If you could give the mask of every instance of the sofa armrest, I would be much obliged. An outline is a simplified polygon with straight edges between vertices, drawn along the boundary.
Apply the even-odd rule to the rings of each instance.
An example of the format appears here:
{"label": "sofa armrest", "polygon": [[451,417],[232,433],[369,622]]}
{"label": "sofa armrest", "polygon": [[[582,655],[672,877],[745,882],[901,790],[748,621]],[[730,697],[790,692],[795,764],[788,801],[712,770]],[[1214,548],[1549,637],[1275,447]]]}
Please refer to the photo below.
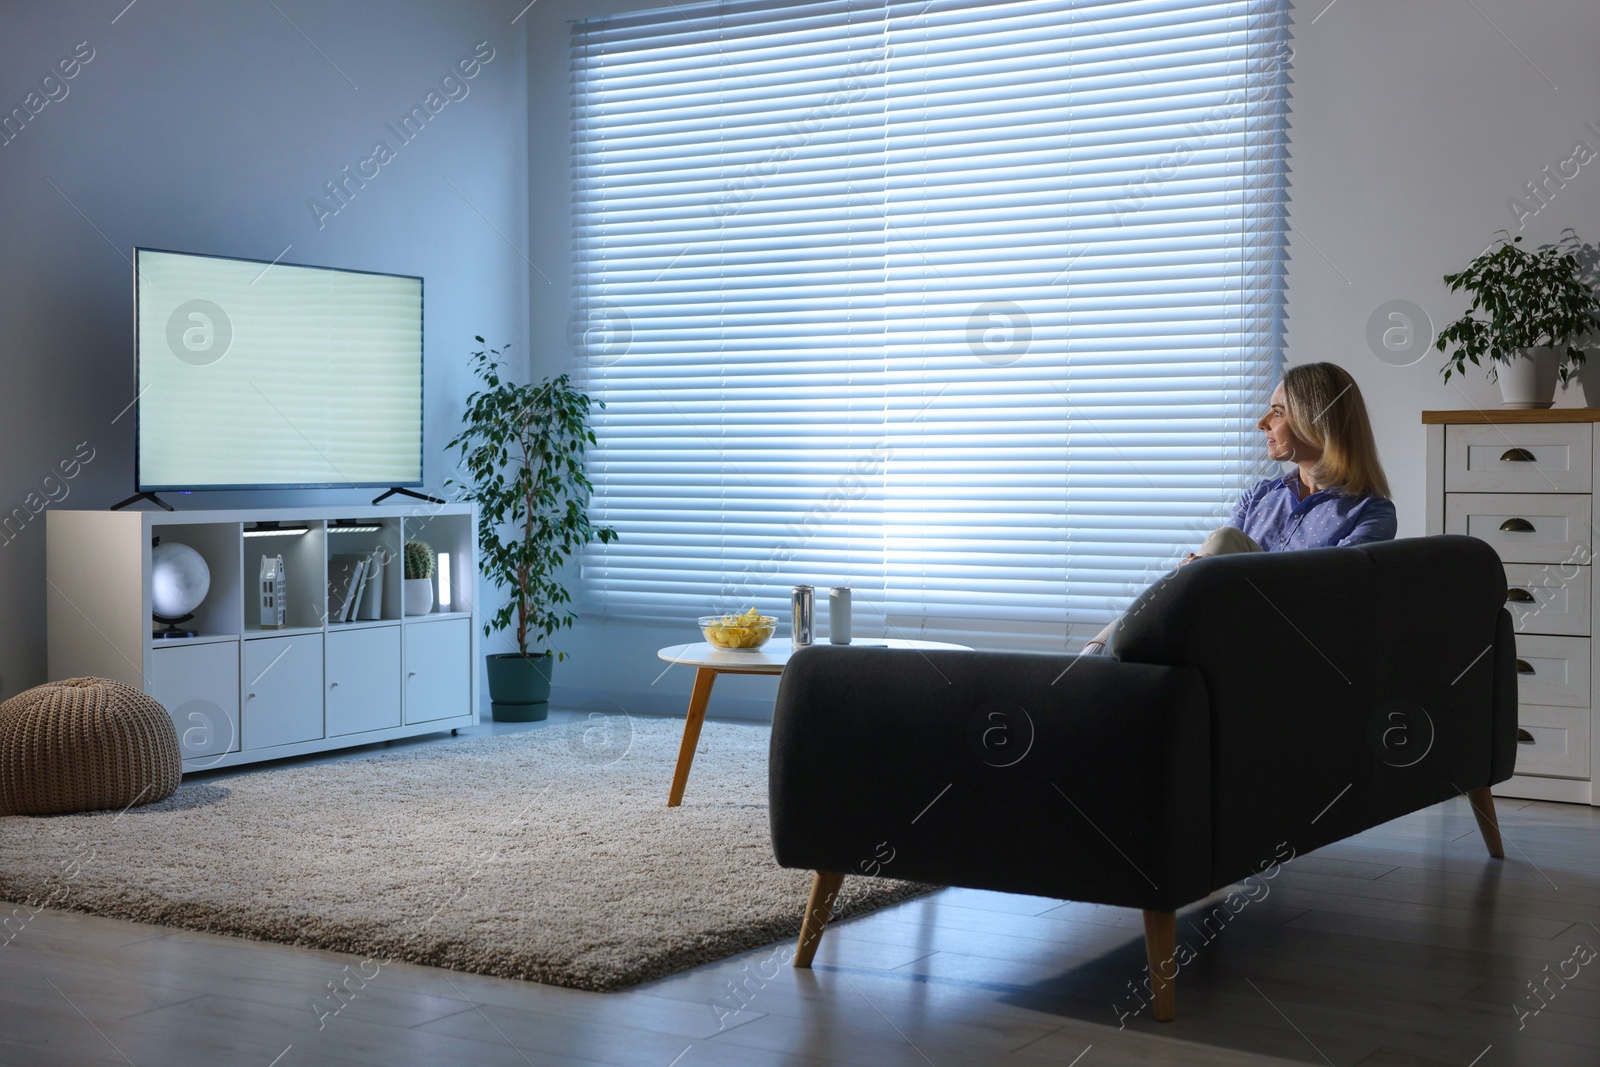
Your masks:
{"label": "sofa armrest", "polygon": [[782,678],[775,713],[769,770],[771,827],[775,855],[782,866],[888,877],[1170,911],[1208,893],[1211,873],[1209,715],[1200,673],[1192,668],[1121,663],[1101,657],[814,646],[794,654]]}
{"label": "sofa armrest", "polygon": [[1502,608],[1498,616],[1494,651],[1493,746],[1488,783],[1473,783],[1493,785],[1506,781],[1513,776],[1517,757],[1518,709],[1519,701],[1516,669],[1515,626],[1510,612]]}

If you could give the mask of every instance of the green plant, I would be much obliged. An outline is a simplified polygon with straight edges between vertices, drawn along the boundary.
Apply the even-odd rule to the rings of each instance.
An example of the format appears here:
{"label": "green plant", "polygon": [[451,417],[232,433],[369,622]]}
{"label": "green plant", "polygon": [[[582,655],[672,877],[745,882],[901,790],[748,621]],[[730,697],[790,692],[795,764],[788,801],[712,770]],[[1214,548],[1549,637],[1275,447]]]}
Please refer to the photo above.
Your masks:
{"label": "green plant", "polygon": [[484,625],[485,636],[514,624],[518,653],[528,656],[530,644],[542,646],[560,629],[571,626],[577,617],[559,572],[574,551],[595,540],[606,544],[618,539],[614,528],[592,526],[586,511],[593,488],[582,467],[586,447],[597,442],[588,422],[591,405],[604,406],[573,387],[567,374],[534,384],[515,384],[502,377],[504,347],[473,351],[469,363],[484,387],[468,395],[462,432],[447,444],[459,450],[465,479],[449,479],[448,485],[479,505],[480,565],[485,576],[510,593],[510,598]]}
{"label": "green plant", "polygon": [[1507,240],[1503,230],[1498,246],[1475,257],[1463,271],[1443,277],[1452,292],[1465,290],[1473,295],[1470,309],[1439,333],[1435,347],[1442,352],[1455,345],[1442,371],[1447,382],[1452,372],[1464,375],[1466,360],[1478,365],[1487,356],[1491,380],[1497,376],[1497,364],[1514,358],[1520,349],[1536,347],[1565,347],[1558,374],[1563,385],[1584,361],[1585,353],[1574,345],[1600,326],[1600,299],[1585,281],[1583,264],[1572,246],[1545,245],[1532,252],[1520,248],[1521,236]]}
{"label": "green plant", "polygon": [[403,548],[404,552],[403,557],[404,575],[405,579],[428,579],[433,577],[435,568],[435,554],[431,546],[422,540],[412,539],[405,542]]}

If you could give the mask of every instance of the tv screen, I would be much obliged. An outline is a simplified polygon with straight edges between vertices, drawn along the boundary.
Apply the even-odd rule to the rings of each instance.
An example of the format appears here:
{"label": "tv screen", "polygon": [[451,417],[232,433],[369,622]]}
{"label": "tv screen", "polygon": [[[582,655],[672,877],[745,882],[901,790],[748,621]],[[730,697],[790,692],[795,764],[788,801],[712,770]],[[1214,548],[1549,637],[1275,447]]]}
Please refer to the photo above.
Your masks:
{"label": "tv screen", "polygon": [[422,484],[423,284],[422,278],[138,248],[134,250],[138,397],[137,485],[140,491],[207,489],[414,486]]}

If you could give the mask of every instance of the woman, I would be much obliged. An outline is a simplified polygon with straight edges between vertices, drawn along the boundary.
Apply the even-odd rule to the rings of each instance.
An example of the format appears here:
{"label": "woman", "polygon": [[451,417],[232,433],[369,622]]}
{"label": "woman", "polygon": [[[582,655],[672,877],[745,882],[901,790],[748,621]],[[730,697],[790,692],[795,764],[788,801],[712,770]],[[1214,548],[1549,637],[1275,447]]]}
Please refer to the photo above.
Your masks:
{"label": "woman", "polygon": [[[1269,410],[1256,424],[1266,435],[1268,459],[1296,465],[1288,474],[1264,479],[1241,495],[1228,525],[1213,533],[1199,551],[1188,554],[1179,566],[1198,558],[1238,551],[1279,551],[1353,545],[1393,539],[1398,524],[1362,395],[1353,378],[1339,366],[1327,362],[1290,367],[1271,396]],[[1085,647],[1085,655],[1102,652],[1116,623],[1105,628]]]}

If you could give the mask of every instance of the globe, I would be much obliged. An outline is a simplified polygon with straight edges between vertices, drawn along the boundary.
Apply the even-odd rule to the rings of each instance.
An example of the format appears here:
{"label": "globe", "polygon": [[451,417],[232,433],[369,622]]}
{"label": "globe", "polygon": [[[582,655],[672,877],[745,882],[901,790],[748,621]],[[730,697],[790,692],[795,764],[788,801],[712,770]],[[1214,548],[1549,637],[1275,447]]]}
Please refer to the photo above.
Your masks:
{"label": "globe", "polygon": [[157,616],[174,619],[187,615],[200,605],[209,591],[210,578],[209,569],[203,557],[195,550],[186,545],[175,543],[163,543],[152,548],[152,597],[153,613]]}

